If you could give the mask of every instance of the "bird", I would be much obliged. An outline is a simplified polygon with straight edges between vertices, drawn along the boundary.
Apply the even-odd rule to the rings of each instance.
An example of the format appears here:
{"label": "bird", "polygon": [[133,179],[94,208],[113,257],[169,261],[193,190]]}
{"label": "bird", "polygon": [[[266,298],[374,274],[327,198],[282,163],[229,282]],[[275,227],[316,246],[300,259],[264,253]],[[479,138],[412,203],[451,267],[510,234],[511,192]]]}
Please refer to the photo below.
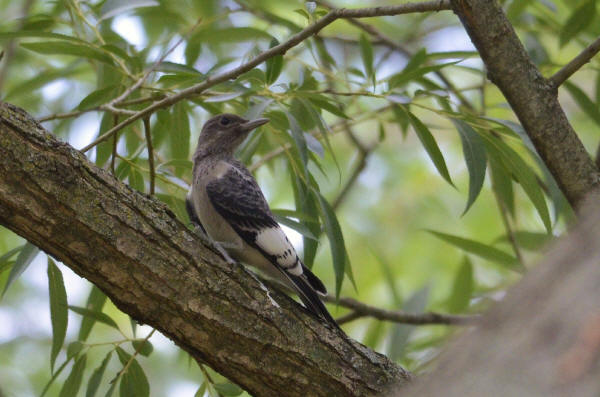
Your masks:
{"label": "bird", "polygon": [[321,280],[303,263],[283,230],[277,222],[256,180],[247,168],[233,156],[235,151],[251,131],[269,122],[268,118],[260,118],[249,120],[234,114],[225,113],[210,118],[203,126],[193,158],[193,180],[186,198],[186,208],[191,222],[198,227],[228,261],[234,260],[257,268],[271,277],[281,281],[295,291],[308,311],[325,323],[340,328],[319,297],[327,295],[327,289]]}

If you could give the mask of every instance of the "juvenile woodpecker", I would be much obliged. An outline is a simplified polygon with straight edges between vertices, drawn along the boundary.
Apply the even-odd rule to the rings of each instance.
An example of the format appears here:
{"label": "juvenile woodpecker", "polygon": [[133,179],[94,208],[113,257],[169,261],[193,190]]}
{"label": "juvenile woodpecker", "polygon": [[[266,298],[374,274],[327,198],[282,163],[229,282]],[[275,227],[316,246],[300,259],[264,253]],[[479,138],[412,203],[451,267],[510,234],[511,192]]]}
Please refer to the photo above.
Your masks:
{"label": "juvenile woodpecker", "polygon": [[231,258],[259,269],[268,275],[282,281],[295,290],[307,309],[326,322],[338,328],[338,326],[317,294],[327,294],[325,286],[300,260],[293,246],[275,219],[261,190],[253,176],[243,164],[234,158],[234,151],[252,130],[268,122],[267,118],[261,118],[250,121],[233,114],[222,114],[209,119],[203,126],[193,158],[193,182],[186,198],[186,206],[189,216],[193,223],[200,227],[227,259]]}

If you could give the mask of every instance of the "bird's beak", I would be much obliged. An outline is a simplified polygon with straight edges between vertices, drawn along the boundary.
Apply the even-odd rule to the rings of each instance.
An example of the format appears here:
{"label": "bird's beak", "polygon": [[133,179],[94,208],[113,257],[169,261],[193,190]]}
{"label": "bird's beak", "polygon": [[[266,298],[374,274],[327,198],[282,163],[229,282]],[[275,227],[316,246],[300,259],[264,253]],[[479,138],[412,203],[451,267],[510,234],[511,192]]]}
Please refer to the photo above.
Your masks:
{"label": "bird's beak", "polygon": [[270,120],[266,118],[259,118],[257,119],[248,121],[240,125],[241,129],[245,131],[250,131],[256,128],[269,122]]}

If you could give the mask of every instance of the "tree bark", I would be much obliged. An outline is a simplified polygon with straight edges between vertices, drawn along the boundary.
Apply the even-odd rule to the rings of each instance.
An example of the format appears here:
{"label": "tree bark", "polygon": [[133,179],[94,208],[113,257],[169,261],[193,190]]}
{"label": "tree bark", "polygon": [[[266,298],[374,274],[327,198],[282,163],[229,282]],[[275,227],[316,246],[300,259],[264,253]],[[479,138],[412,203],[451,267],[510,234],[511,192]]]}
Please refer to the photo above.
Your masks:
{"label": "tree bark", "polygon": [[201,362],[209,365],[256,396],[360,396],[386,394],[407,382],[409,374],[383,356],[350,339],[336,330],[325,327],[286,295],[271,290],[271,295],[280,307],[273,304],[257,282],[238,266],[230,266],[204,245],[199,238],[182,224],[166,206],[154,199],[134,191],[88,161],[81,153],[58,141],[22,110],[5,103],[0,103],[0,223],[33,243],[99,287],[120,309],[139,321],[156,328]]}
{"label": "tree bark", "polygon": [[557,88],[544,78],[531,60],[518,38],[513,28],[496,0],[451,0],[452,8],[460,19],[486,66],[489,79],[499,87],[532,141],[538,153],[543,160],[571,205],[578,207],[585,195],[600,186],[600,173],[570,124],[557,99]]}
{"label": "tree bark", "polygon": [[548,251],[542,263],[534,268],[519,284],[509,290],[505,299],[487,312],[475,329],[467,330],[440,358],[437,369],[411,387],[402,390],[402,395],[425,397],[430,396],[561,396],[594,397],[599,395],[600,359],[600,227],[600,209],[597,194],[592,207],[582,210],[582,222]]}

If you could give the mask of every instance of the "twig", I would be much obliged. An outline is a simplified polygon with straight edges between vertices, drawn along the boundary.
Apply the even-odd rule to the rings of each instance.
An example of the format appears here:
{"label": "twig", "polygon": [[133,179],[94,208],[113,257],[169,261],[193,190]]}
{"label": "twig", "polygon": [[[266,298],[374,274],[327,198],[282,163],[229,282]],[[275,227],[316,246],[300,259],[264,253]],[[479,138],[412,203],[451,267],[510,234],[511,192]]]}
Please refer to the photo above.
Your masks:
{"label": "twig", "polygon": [[339,318],[346,322],[363,317],[372,317],[381,320],[414,325],[440,324],[449,325],[467,325],[472,324],[481,317],[478,315],[453,315],[431,312],[416,314],[408,313],[401,311],[393,311],[371,306],[351,298],[343,297],[336,301],[335,297],[328,295],[323,299],[327,302],[337,304],[342,307],[352,309],[352,314]]}
{"label": "twig", "polygon": [[155,178],[154,157],[152,141],[150,122],[150,118],[146,116],[143,120],[144,129],[145,133],[145,137],[147,145],[148,155],[149,170],[150,180],[150,195],[155,195]]}
{"label": "twig", "polygon": [[549,78],[549,82],[556,88],[560,86],[563,83],[572,75],[577,71],[585,64],[591,60],[600,50],[600,36],[571,61],[557,72],[553,76]]}
{"label": "twig", "polygon": [[346,120],[344,120],[344,124],[347,134],[358,150],[358,159],[357,164],[354,169],[348,180],[338,195],[332,203],[332,207],[335,211],[342,203],[354,185],[359,176],[367,165],[367,158],[372,151],[372,147],[367,147],[358,140],[350,128]]}
{"label": "twig", "polygon": [[493,189],[496,200],[499,210],[501,217],[507,233],[507,237],[520,264],[520,266],[524,271],[525,265],[521,251],[519,247],[514,233],[508,219],[506,206],[503,202],[495,188]]}
{"label": "twig", "polygon": [[77,117],[85,113],[95,111],[107,111],[114,114],[120,115],[131,116],[137,113],[133,110],[122,109],[103,105],[99,106],[79,111],[74,111],[70,112],[53,114],[41,117],[37,119],[38,122],[42,122],[54,120],[59,119],[64,119],[68,118]]}
{"label": "twig", "polygon": [[[112,174],[115,175],[115,163],[117,155],[118,134],[113,135],[113,141],[112,152],[111,161],[110,165]],[[119,119],[118,115],[113,115],[113,125],[117,125],[118,123],[118,119]]]}
{"label": "twig", "polygon": [[286,41],[263,52],[251,60],[231,70],[209,77],[203,82],[192,86],[176,94],[167,97],[147,107],[128,118],[99,137],[81,150],[85,152],[107,139],[114,133],[139,119],[149,115],[159,109],[167,107],[187,98],[200,93],[208,88],[220,83],[237,77],[276,55],[282,55],[291,48],[297,45],[307,38],[317,33],[322,29],[337,19],[344,18],[352,18],[371,17],[389,15],[397,15],[418,12],[450,10],[450,0],[436,0],[423,2],[381,7],[353,9],[334,9],[311,25],[291,37]]}

